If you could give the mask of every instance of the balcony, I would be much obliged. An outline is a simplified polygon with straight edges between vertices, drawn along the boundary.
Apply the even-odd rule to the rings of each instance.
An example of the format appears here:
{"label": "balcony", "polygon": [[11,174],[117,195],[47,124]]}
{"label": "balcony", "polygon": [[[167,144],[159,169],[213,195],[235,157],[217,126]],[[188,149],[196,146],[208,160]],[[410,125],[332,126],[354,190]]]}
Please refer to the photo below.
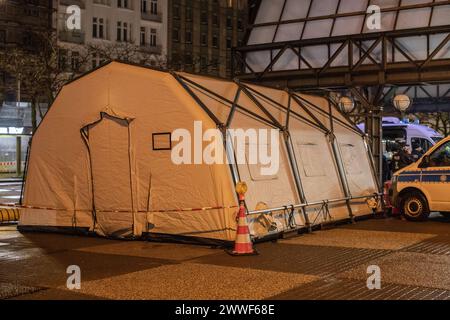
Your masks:
{"label": "balcony", "polygon": [[85,2],[82,0],[60,0],[60,5],[66,6],[75,5],[76,5],[82,9],[86,8],[85,7]]}
{"label": "balcony", "polygon": [[141,45],[140,48],[141,51],[146,53],[157,54],[161,54],[162,50],[162,46],[160,45],[152,46],[148,44],[144,44],[146,45]]}
{"label": "balcony", "polygon": [[58,37],[60,41],[65,42],[80,44],[84,44],[85,40],[85,34],[84,32],[76,31],[62,31],[59,33],[59,37]]}
{"label": "balcony", "polygon": [[107,6],[110,7],[111,5],[111,0],[93,0],[93,3],[99,5]]}
{"label": "balcony", "polygon": [[141,12],[141,19],[144,20],[156,22],[162,22],[162,15],[161,13],[153,14],[149,12]]}

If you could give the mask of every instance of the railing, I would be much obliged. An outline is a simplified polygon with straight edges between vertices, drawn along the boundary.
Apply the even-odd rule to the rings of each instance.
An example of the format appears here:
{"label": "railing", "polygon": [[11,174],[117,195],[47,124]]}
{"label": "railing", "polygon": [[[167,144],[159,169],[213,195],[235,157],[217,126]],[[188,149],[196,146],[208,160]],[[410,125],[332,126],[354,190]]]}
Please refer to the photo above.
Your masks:
{"label": "railing", "polygon": [[152,21],[157,22],[162,22],[162,14],[160,13],[155,14],[148,12],[141,12],[141,19],[144,20]]}
{"label": "railing", "polygon": [[339,199],[334,199],[305,203],[274,208],[269,209],[249,211],[247,215],[270,214],[273,212],[280,211],[288,209],[298,209],[327,204],[331,204],[340,203],[353,200],[359,200],[375,198],[378,199],[382,199],[383,193],[372,193],[374,194],[364,196],[348,197],[343,198]]}
{"label": "railing", "polygon": [[160,45],[152,46],[148,44],[144,45],[141,45],[140,48],[142,51],[148,53],[161,54],[162,50],[162,46]]}
{"label": "railing", "polygon": [[107,6],[111,6],[111,0],[93,0],[94,5],[95,4]]}
{"label": "railing", "polygon": [[60,41],[73,43],[80,44],[84,44],[85,40],[85,34],[84,32],[76,31],[61,31],[59,34],[59,39]]}
{"label": "railing", "polygon": [[85,8],[85,2],[82,0],[60,0],[60,5],[70,6],[71,5],[76,5],[83,9]]}

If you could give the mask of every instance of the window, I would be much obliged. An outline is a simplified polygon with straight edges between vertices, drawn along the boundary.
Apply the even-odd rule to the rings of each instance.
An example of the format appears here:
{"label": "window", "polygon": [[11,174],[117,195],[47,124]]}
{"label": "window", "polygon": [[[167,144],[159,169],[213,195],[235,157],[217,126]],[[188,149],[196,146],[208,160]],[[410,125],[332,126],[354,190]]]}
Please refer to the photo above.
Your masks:
{"label": "window", "polygon": [[140,44],[141,46],[145,46],[146,42],[146,31],[145,27],[141,27],[140,32]]}
{"label": "window", "polygon": [[232,19],[229,15],[226,20],[226,25],[228,29],[232,29],[233,25]]}
{"label": "window", "polygon": [[173,15],[175,19],[180,19],[180,9],[178,5],[174,5],[173,10]]}
{"label": "window", "polygon": [[71,65],[72,71],[78,71],[80,66],[80,59],[79,52],[75,51],[74,50],[71,54]]}
{"label": "window", "polygon": [[213,24],[214,26],[218,26],[219,25],[219,21],[218,16],[219,15],[215,14],[213,16]]}
{"label": "window", "polygon": [[95,17],[93,17],[93,23],[92,36],[93,38],[97,38],[98,36],[98,19]]}
{"label": "window", "polygon": [[212,42],[213,47],[217,48],[219,45],[218,37],[217,35],[213,35]]}
{"label": "window", "polygon": [[243,31],[243,23],[241,19],[239,19],[237,23],[237,27],[239,31]]}
{"label": "window", "polygon": [[192,31],[188,30],[187,32],[186,30],[186,43],[192,43]]}
{"label": "window", "polygon": [[207,46],[207,42],[208,42],[207,38],[207,34],[206,33],[202,33],[201,36],[201,45],[203,46]]}
{"label": "window", "polygon": [[186,21],[192,21],[193,14],[192,13],[192,8],[188,7],[186,9]]}
{"label": "window", "polygon": [[98,67],[99,65],[99,57],[97,53],[93,53],[92,55],[92,59],[91,61],[92,65],[92,69],[94,69]]}
{"label": "window", "polygon": [[110,6],[110,0],[94,0],[93,2],[96,4],[107,5],[105,6]]}
{"label": "window", "polygon": [[157,30],[152,28],[150,32],[150,46],[151,46],[155,47],[157,44]]}
{"label": "window", "polygon": [[157,15],[158,13],[158,1],[156,0],[151,0],[151,6],[150,10],[151,14]]}
{"label": "window", "polygon": [[178,29],[174,29],[173,32],[173,41],[174,41],[178,42],[179,40],[179,31]]}
{"label": "window", "polygon": [[226,41],[227,49],[231,49],[232,47],[232,42],[231,38],[227,38]]}
{"label": "window", "polygon": [[58,65],[60,70],[65,70],[67,66],[67,50],[65,49],[61,49],[59,50],[58,59]]}
{"label": "window", "polygon": [[152,136],[152,143],[153,151],[157,151],[170,150],[172,149],[171,138],[171,133],[153,133]]}
{"label": "window", "polygon": [[202,56],[200,59],[200,67],[203,72],[207,67],[208,63],[208,62],[206,57]]}
{"label": "window", "polygon": [[105,19],[101,18],[100,17],[98,26],[99,30],[99,38],[104,39],[104,20]]}
{"label": "window", "polygon": [[4,30],[0,30],[0,43],[5,43],[6,41],[6,31]]}
{"label": "window", "polygon": [[141,0],[141,11],[142,13],[146,13],[147,11],[147,0]]}
{"label": "window", "polygon": [[208,22],[208,16],[206,11],[202,11],[201,14],[201,23],[203,24],[207,24]]}
{"label": "window", "polygon": [[435,151],[434,151],[430,157],[430,167],[450,167],[450,142],[447,142],[441,146]]}
{"label": "window", "polygon": [[24,46],[32,46],[33,44],[33,36],[31,32],[27,31],[25,31],[23,35],[22,41]]}
{"label": "window", "polygon": [[414,150],[420,148],[421,148],[423,152],[427,152],[432,146],[432,143],[427,140],[428,139],[422,138],[413,138],[412,136],[411,141],[411,146],[412,150]]}
{"label": "window", "polygon": [[189,52],[188,51],[185,55],[185,63],[188,65],[192,65],[193,63],[192,54]]}
{"label": "window", "polygon": [[351,175],[358,175],[363,174],[363,171],[361,167],[361,161],[358,155],[358,152],[356,146],[352,144],[340,144],[341,151],[345,169],[346,173],[350,176]]}
{"label": "window", "polygon": [[104,19],[102,18],[93,17],[93,21],[92,36],[94,38],[98,38],[103,39],[104,37]]}
{"label": "window", "polygon": [[117,36],[116,40],[118,41],[122,41],[122,23],[123,22],[119,21],[117,23]]}
{"label": "window", "polygon": [[129,8],[129,4],[128,0],[117,0],[117,7],[120,8]]}
{"label": "window", "polygon": [[326,168],[327,159],[324,159],[323,151],[321,146],[315,143],[311,142],[306,142],[296,141],[296,153],[299,157],[301,162],[301,169],[303,169],[304,175],[307,177],[321,177],[326,176],[325,168]]}
{"label": "window", "polygon": [[[277,180],[279,174],[275,173],[271,175],[266,174],[262,174],[264,168],[268,168],[270,165],[264,165],[259,161],[255,161],[252,158],[253,151],[261,148],[262,143],[260,144],[252,142],[250,137],[250,142],[245,142],[245,159],[250,177],[252,181],[260,181]],[[273,154],[273,152],[271,149],[271,145],[265,143],[264,149]]]}
{"label": "window", "polygon": [[123,41],[126,42],[128,41],[128,23],[124,22],[123,25]]}

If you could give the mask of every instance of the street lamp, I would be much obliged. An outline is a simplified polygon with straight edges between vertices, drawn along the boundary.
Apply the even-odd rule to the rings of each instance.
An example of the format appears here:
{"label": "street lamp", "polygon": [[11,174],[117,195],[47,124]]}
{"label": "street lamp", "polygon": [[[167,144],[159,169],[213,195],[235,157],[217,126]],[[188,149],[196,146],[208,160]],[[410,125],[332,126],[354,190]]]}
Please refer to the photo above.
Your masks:
{"label": "street lamp", "polygon": [[398,111],[403,112],[404,112],[410,107],[411,103],[411,99],[406,95],[402,94],[400,95],[396,95],[394,98],[393,102],[394,106]]}
{"label": "street lamp", "polygon": [[400,95],[396,95],[393,100],[393,105],[401,114],[402,121],[404,119],[404,115],[406,111],[410,106],[411,104],[411,100],[408,95],[401,94]]}
{"label": "street lamp", "polygon": [[342,96],[339,100],[339,106],[342,111],[347,114],[351,113],[354,109],[354,101],[350,98],[346,96]]}

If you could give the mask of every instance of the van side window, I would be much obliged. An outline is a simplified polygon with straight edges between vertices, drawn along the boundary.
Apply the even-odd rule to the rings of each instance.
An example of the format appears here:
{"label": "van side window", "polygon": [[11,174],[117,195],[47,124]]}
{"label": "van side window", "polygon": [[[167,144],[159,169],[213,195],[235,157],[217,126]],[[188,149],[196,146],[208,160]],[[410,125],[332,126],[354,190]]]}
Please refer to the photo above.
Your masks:
{"label": "van side window", "polygon": [[422,148],[423,152],[425,152],[429,150],[432,146],[432,144],[431,142],[424,138],[411,138],[411,146],[413,151],[419,147]]}
{"label": "van side window", "polygon": [[438,148],[430,157],[430,167],[450,167],[450,142],[447,142]]}

